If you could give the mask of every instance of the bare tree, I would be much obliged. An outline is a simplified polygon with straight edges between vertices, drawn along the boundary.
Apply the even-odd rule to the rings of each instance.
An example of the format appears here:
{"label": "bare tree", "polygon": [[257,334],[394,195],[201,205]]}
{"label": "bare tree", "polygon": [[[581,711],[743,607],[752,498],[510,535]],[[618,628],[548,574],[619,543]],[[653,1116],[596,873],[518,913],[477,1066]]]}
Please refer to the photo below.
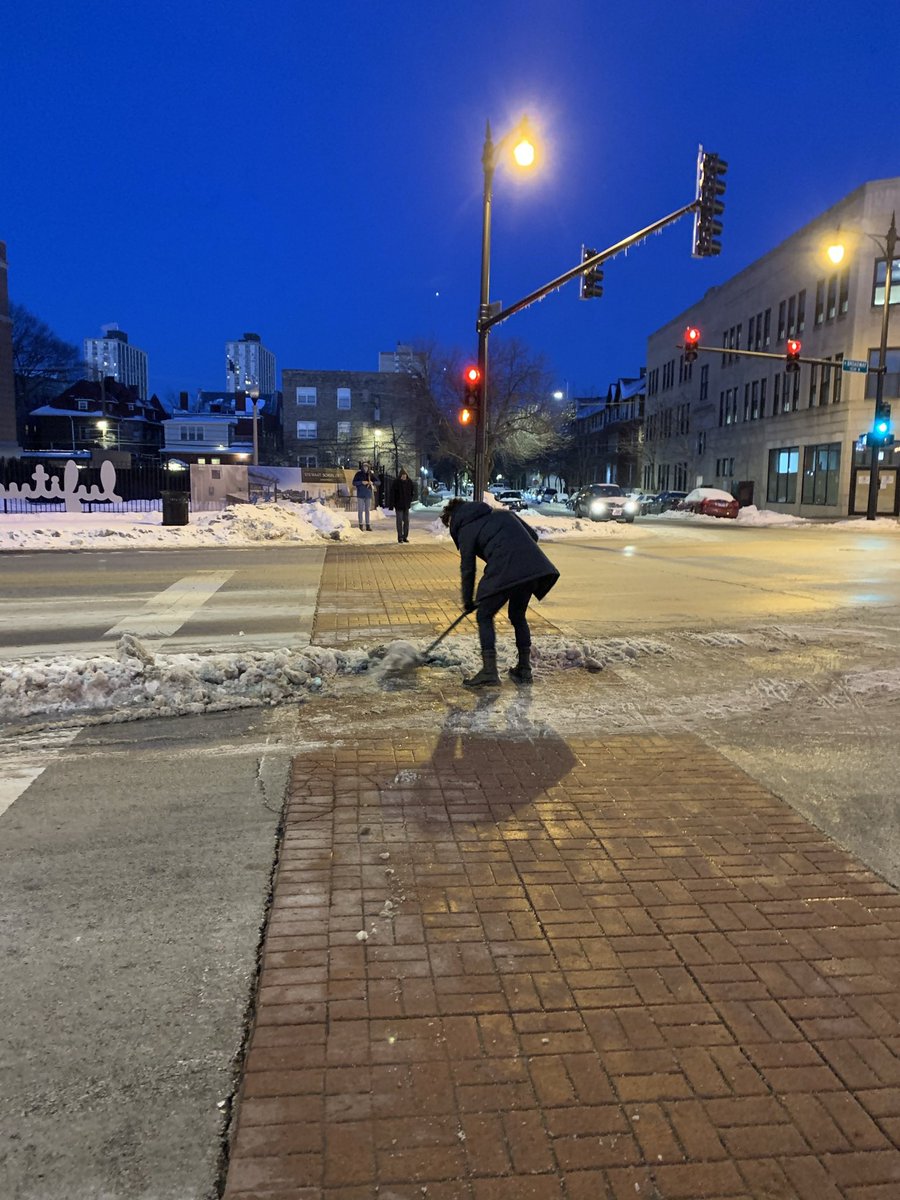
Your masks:
{"label": "bare tree", "polygon": [[10,303],[17,410],[23,415],[44,401],[55,396],[79,376],[81,367],[81,355],[75,345],[66,342],[57,336],[48,325],[22,305]]}

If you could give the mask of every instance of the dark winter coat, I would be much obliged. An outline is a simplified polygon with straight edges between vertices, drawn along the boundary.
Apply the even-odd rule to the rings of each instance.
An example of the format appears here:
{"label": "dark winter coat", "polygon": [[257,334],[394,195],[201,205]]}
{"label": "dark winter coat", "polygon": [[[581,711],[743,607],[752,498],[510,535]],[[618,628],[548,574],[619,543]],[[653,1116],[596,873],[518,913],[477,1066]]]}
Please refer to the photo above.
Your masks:
{"label": "dark winter coat", "polygon": [[450,534],[460,553],[463,608],[469,608],[472,602],[476,570],[476,558],[482,559],[486,564],[478,587],[477,602],[529,583],[536,598],[542,599],[559,579],[559,573],[537,544],[538,538],[534,530],[509,510],[493,508],[482,502],[466,502],[453,508],[450,524]]}
{"label": "dark winter coat", "polygon": [[393,484],[393,506],[394,510],[409,510],[414,497],[414,485],[411,478],[397,478]]}

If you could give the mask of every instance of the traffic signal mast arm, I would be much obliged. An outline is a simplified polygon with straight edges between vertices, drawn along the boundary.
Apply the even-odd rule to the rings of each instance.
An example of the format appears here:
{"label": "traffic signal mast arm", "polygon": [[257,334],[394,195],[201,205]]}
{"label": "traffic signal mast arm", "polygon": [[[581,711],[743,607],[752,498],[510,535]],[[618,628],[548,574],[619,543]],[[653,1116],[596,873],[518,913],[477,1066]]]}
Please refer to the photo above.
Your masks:
{"label": "traffic signal mast arm", "polygon": [[[785,362],[785,354],[735,349],[718,346],[707,346],[700,344],[694,344],[693,350],[719,354],[726,354],[730,356],[755,357]],[[805,357],[798,357],[794,361],[802,363],[840,368],[841,360]],[[676,348],[683,349],[683,343],[678,343]]]}
{"label": "traffic signal mast arm", "polygon": [[581,262],[576,266],[514,304],[494,314],[481,313],[476,328],[479,333],[486,332],[575,278],[588,272],[628,248],[699,208],[700,200],[694,201],[625,239]]}

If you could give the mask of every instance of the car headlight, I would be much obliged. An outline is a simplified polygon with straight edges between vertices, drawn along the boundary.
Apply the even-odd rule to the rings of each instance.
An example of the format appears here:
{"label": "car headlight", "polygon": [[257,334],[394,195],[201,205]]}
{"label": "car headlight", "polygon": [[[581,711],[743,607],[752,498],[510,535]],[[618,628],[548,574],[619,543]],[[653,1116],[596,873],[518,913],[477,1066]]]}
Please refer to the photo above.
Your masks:
{"label": "car headlight", "polygon": [[632,513],[636,512],[638,507],[637,503],[633,500],[627,500],[624,506],[624,511],[627,513]]}
{"label": "car headlight", "polygon": [[606,503],[602,500],[593,500],[590,505],[591,512],[599,514],[605,512],[606,508]]}

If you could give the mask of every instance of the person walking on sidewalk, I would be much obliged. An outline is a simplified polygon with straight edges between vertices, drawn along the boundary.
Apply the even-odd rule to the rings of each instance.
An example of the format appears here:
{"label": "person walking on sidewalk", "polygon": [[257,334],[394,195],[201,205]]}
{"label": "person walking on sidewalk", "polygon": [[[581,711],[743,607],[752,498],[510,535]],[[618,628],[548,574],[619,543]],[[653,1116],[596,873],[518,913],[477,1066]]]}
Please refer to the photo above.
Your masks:
{"label": "person walking on sidewalk", "polygon": [[352,483],[356,489],[358,520],[360,530],[365,529],[371,532],[370,515],[374,491],[377,480],[368,462],[363,462],[353,478]]}
{"label": "person walking on sidewalk", "polygon": [[398,539],[398,543],[409,543],[409,512],[414,496],[414,484],[405,470],[401,469],[398,477],[393,486],[393,506],[395,513]]}
{"label": "person walking on sidewalk", "polygon": [[[542,599],[556,583],[560,574],[537,544],[537,533],[510,511],[455,498],[443,510],[441,520],[447,526],[461,557],[462,604],[466,612],[476,611],[482,663],[481,671],[462,682],[468,687],[498,686],[500,682],[497,670],[494,616],[508,603],[508,617],[514,629],[518,661],[508,672],[516,683],[532,683],[530,631],[526,615],[531,596]],[[486,564],[475,596],[475,591],[476,557]]]}

